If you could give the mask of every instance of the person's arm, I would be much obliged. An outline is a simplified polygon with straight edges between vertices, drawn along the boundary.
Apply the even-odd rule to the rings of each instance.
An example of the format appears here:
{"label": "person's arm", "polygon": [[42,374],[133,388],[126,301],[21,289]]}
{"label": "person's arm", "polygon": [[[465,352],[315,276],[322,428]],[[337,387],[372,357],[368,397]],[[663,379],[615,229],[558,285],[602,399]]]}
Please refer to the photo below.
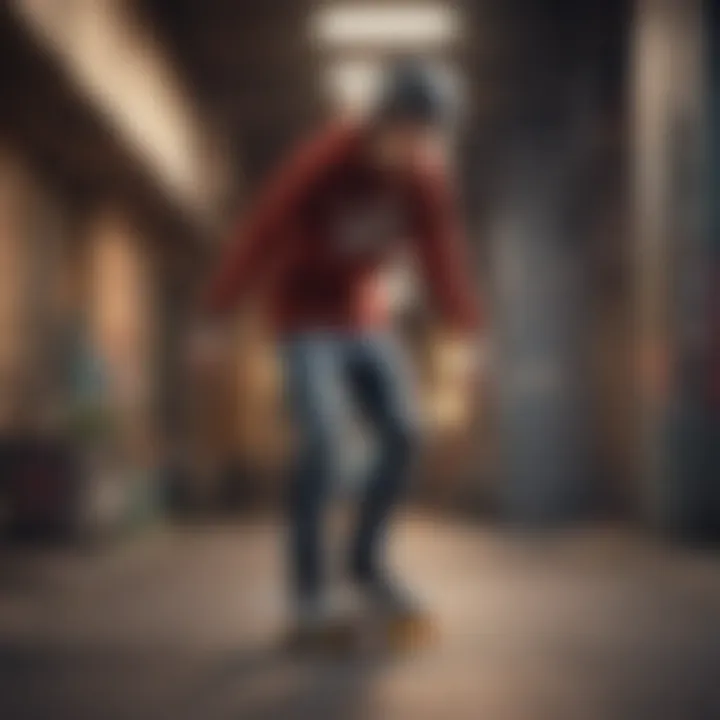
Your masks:
{"label": "person's arm", "polygon": [[296,211],[303,198],[322,174],[342,155],[352,136],[350,127],[338,126],[325,131],[302,147],[278,172],[261,195],[250,215],[238,224],[234,231],[227,251],[221,260],[203,298],[203,311],[215,319],[229,312],[249,294],[254,284],[262,278],[271,265],[281,262],[281,256],[291,250],[287,246],[292,237],[291,226]]}
{"label": "person's arm", "polygon": [[480,313],[470,279],[471,267],[463,235],[457,215],[456,198],[445,173],[434,169],[425,169],[414,179],[413,188],[414,240],[421,270],[442,320],[453,333],[470,333],[480,325]]}
{"label": "person's arm", "polygon": [[472,286],[472,269],[465,237],[457,212],[457,199],[446,174],[438,168],[431,168],[418,175],[414,200],[415,242],[420,268],[443,326],[437,341],[436,371],[446,390],[450,388],[462,398],[460,406],[464,408],[463,412],[469,412],[468,399],[476,397],[476,392],[470,385],[483,384],[487,376],[489,356],[479,304]]}

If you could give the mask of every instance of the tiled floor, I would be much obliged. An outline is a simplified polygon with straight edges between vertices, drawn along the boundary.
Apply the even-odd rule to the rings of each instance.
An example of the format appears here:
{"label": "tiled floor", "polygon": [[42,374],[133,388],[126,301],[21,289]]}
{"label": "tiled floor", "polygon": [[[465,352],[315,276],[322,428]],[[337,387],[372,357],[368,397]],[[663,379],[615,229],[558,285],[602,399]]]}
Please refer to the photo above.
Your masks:
{"label": "tiled floor", "polygon": [[48,550],[0,551],[0,719],[5,720],[201,719],[404,720],[716,720],[720,712],[720,558],[667,547],[618,531],[595,529],[550,536],[518,538],[479,526],[413,517],[398,527],[393,548],[395,563],[435,609],[442,632],[439,646],[404,660],[368,654],[351,659],[328,661],[291,659],[274,646],[283,617],[281,552],[283,535],[272,521],[158,531],[108,552],[81,555]]}

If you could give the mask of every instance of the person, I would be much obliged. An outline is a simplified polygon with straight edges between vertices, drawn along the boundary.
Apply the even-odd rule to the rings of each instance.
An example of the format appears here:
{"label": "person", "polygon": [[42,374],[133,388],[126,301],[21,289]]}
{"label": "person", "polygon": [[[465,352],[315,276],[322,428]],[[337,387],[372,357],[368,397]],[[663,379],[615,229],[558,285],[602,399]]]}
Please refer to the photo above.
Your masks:
{"label": "person", "polygon": [[441,140],[451,107],[431,74],[418,63],[404,63],[393,68],[371,111],[362,119],[335,121],[301,146],[272,179],[236,232],[210,283],[204,303],[209,317],[222,318],[265,285],[284,363],[287,401],[301,441],[289,495],[292,588],[296,603],[298,631],[328,627],[329,617],[322,556],[323,508],[345,452],[341,421],[348,401],[361,410],[377,442],[377,454],[358,509],[357,531],[348,556],[348,573],[366,597],[408,620],[420,612],[418,605],[390,574],[383,561],[384,540],[393,508],[406,485],[419,434],[419,420],[410,376],[399,342],[393,331],[388,300],[383,291],[382,272],[402,241],[413,250],[438,312],[452,334],[467,338],[478,326],[478,307],[469,281],[464,242],[456,215],[456,204]]}

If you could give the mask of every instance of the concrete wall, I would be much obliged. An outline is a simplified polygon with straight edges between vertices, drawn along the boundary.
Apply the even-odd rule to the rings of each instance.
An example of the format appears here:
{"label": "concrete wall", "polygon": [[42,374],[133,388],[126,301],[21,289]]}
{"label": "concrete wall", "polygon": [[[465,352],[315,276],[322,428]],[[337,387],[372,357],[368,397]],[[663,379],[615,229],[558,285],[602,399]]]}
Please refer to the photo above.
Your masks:
{"label": "concrete wall", "polygon": [[36,172],[22,155],[5,147],[0,152],[0,427],[10,427],[20,425],[36,427],[52,409],[55,386],[55,359],[53,342],[68,310],[66,299],[69,283],[63,261],[63,252],[69,229],[62,201],[52,187]]}
{"label": "concrete wall", "polygon": [[11,154],[5,149],[0,155],[0,401],[0,427],[11,425],[21,399],[21,387],[25,381],[23,373],[29,351],[31,329],[27,312],[29,289],[28,267],[30,260],[25,241],[27,235],[32,203],[31,179],[27,170],[16,156]]}
{"label": "concrete wall", "polygon": [[153,412],[155,373],[155,326],[154,269],[148,237],[127,213],[116,207],[107,207],[97,210],[89,220],[85,231],[86,255],[86,306],[88,310],[88,328],[91,341],[107,368],[111,399],[119,424],[119,441],[135,460],[149,462],[156,440]]}
{"label": "concrete wall", "polygon": [[65,197],[52,193],[21,155],[6,150],[0,153],[0,401],[0,429],[24,427],[36,430],[56,403],[64,403],[61,370],[63,342],[69,328],[87,324],[92,344],[108,363],[113,380],[114,400],[133,435],[148,437],[151,428],[154,374],[153,341],[153,272],[151,236],[130,220],[130,214],[121,208],[97,209],[82,223]]}

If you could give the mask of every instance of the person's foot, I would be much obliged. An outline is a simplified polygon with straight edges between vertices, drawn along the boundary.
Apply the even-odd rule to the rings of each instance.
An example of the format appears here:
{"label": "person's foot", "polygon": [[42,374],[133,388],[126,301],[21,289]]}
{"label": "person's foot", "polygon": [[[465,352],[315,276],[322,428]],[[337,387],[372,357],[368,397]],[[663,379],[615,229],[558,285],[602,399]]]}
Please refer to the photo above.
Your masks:
{"label": "person's foot", "polygon": [[421,607],[419,601],[403,586],[386,572],[354,572],[352,578],[364,601],[369,604],[373,611],[389,617],[396,617],[413,616],[421,613]]}
{"label": "person's foot", "polygon": [[291,650],[328,652],[345,651],[351,649],[355,640],[355,627],[348,615],[340,613],[323,604],[312,602],[304,602],[299,605],[296,616],[292,625],[286,633],[285,644]]}

